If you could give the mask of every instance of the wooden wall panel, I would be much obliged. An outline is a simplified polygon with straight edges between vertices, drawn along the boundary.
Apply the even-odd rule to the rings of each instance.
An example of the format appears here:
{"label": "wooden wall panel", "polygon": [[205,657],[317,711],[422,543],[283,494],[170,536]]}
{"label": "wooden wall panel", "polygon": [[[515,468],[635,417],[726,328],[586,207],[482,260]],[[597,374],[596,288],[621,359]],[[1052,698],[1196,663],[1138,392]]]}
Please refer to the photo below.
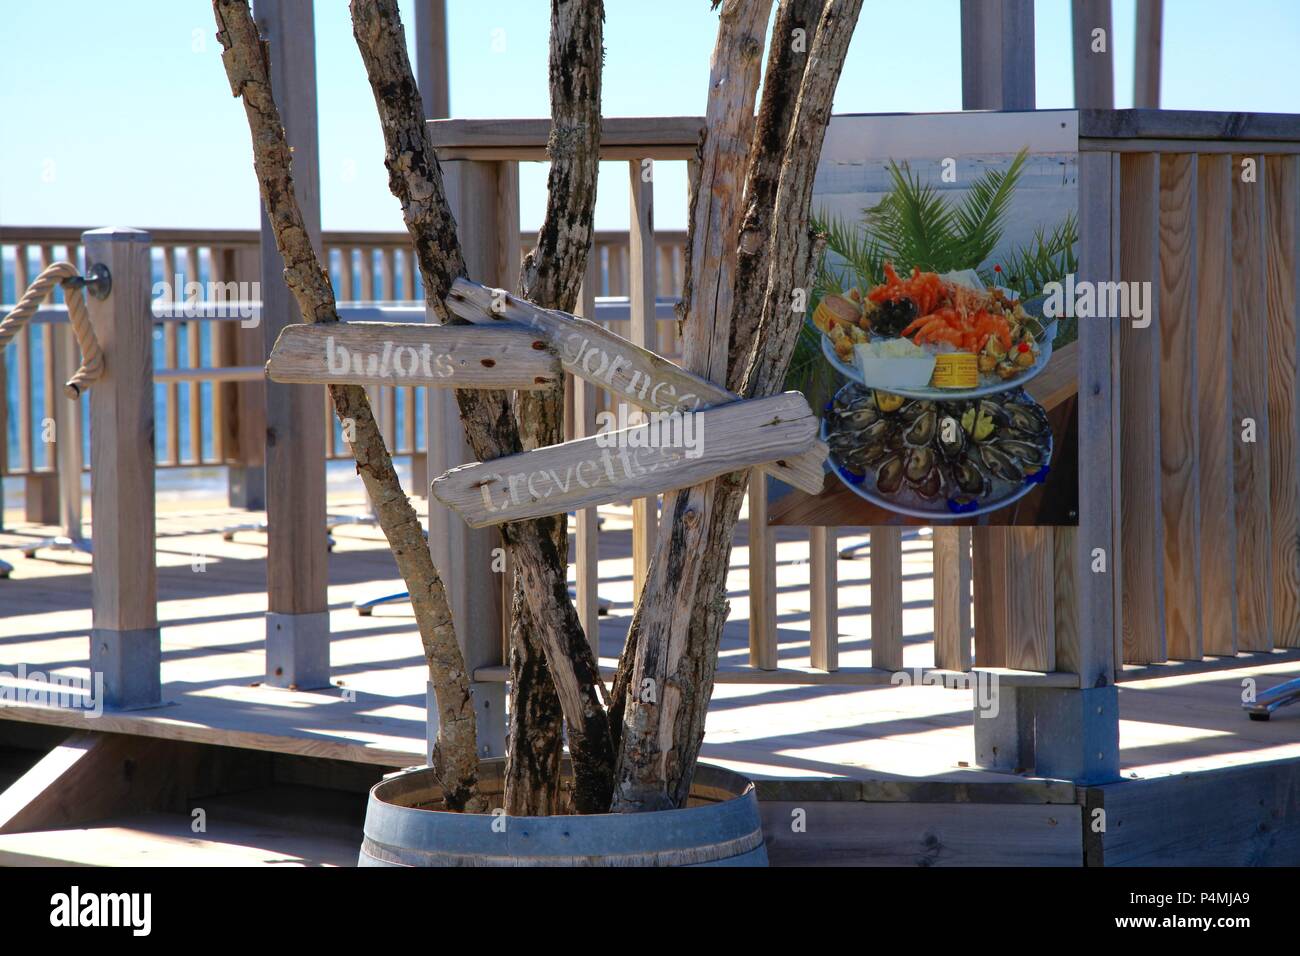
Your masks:
{"label": "wooden wall panel", "polygon": [[1202,546],[1200,556],[1203,652],[1212,655],[1232,655],[1237,651],[1236,578],[1236,531],[1233,466],[1236,431],[1232,421],[1232,301],[1233,297],[1231,206],[1233,169],[1229,155],[1202,155],[1198,157],[1196,211],[1197,220],[1196,331],[1199,468],[1199,502]]}
{"label": "wooden wall panel", "polygon": [[1300,207],[1300,156],[1268,156],[1265,161],[1266,211],[1266,282],[1265,297],[1268,319],[1269,364],[1268,377],[1270,489],[1272,524],[1272,630],[1275,646],[1300,647],[1300,467],[1300,444],[1297,440],[1297,264],[1297,218]]}
{"label": "wooden wall panel", "polygon": [[[1272,649],[1272,617],[1271,526],[1269,476],[1268,355],[1268,322],[1264,292],[1265,241],[1264,236],[1264,188],[1261,181],[1243,182],[1243,156],[1233,155],[1232,256],[1234,283],[1232,302],[1234,478],[1236,500],[1238,627],[1239,649],[1253,651]],[[1244,424],[1248,418],[1254,423],[1254,441],[1244,441]],[[1254,156],[1258,176],[1263,176],[1263,157]]]}
{"label": "wooden wall panel", "polygon": [[1161,499],[1164,534],[1164,586],[1167,655],[1172,659],[1199,660],[1202,656],[1199,487],[1196,328],[1196,180],[1197,158],[1195,154],[1168,154],[1160,157],[1159,192],[1159,315],[1160,367],[1159,386]]}
{"label": "wooden wall panel", "polygon": [[[1123,653],[1125,662],[1144,663],[1166,660],[1164,617],[1164,559],[1159,452],[1159,301],[1151,302],[1151,325],[1136,329],[1131,319],[1120,319],[1120,400],[1121,478],[1125,503],[1121,514]],[[1121,279],[1126,282],[1150,282],[1154,297],[1158,286],[1159,164],[1156,154],[1144,153],[1121,156]]]}
{"label": "wooden wall panel", "polygon": [[936,667],[961,671],[969,670],[971,666],[971,586],[972,580],[971,529],[964,527],[936,527],[932,530],[933,552],[934,661]]}
{"label": "wooden wall panel", "polygon": [[1008,581],[1006,659],[1008,667],[1026,670],[1053,671],[1055,667],[1054,554],[1054,529],[1049,527],[1019,527],[1007,529]]}

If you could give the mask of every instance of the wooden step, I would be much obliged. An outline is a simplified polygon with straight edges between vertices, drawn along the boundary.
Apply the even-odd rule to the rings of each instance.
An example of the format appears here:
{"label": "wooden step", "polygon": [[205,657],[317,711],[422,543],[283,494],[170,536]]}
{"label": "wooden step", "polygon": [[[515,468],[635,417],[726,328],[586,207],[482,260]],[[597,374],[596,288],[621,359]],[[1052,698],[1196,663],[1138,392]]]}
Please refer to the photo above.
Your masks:
{"label": "wooden step", "polygon": [[0,835],[0,866],[77,866],[100,867],[133,866],[180,867],[274,866],[291,867],[356,865],[360,842],[335,836],[210,819],[205,833],[193,833],[188,815],[159,813],[109,819],[81,827]]}

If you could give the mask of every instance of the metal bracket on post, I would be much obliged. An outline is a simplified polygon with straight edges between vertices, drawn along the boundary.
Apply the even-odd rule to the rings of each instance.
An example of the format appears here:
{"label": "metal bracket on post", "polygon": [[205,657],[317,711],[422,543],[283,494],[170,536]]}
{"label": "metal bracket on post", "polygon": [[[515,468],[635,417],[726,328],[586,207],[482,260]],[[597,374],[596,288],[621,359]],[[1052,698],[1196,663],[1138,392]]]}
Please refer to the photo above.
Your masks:
{"label": "metal bracket on post", "polygon": [[80,288],[84,288],[87,294],[101,301],[105,300],[112,291],[112,281],[111,272],[105,263],[94,263],[84,276],[69,280],[66,284]]}

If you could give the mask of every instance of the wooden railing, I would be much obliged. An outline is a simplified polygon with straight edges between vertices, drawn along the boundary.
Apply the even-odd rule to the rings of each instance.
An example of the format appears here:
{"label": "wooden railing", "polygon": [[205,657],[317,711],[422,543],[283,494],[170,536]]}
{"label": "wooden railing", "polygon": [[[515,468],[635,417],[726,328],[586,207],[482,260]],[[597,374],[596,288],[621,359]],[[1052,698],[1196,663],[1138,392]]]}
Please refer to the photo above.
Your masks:
{"label": "wooden railing", "polygon": [[[1114,606],[1114,660],[1133,665],[1300,647],[1300,571],[1296,356],[1300,130],[1294,117],[1083,110],[1081,117],[1081,277],[1151,282],[1156,298],[1150,330],[1115,322],[1112,335],[1087,322],[1080,342],[1082,381],[1113,368],[1114,405],[1103,419],[1087,412],[1081,421],[1081,530],[975,529],[935,529],[934,668],[961,672],[973,666],[1011,667],[1016,681],[1077,685],[1082,671],[1079,632],[1090,625],[1076,589],[1096,581],[1077,572],[1084,541],[1110,541],[1097,523],[1113,521],[1113,552],[1101,544]],[[159,466],[257,462],[256,383],[220,381],[220,369],[261,364],[260,332],[229,321],[179,320],[158,323],[156,336],[164,415],[159,422]],[[776,640],[775,543],[765,521],[767,487],[756,480],[750,498],[751,665],[780,679],[807,681],[840,669],[836,681],[882,682],[902,667],[901,535],[896,527],[872,532],[872,667],[839,669],[835,528],[809,531],[812,673],[780,668]],[[694,136],[690,120],[654,124],[610,125],[633,186],[632,233],[599,233],[582,308],[593,314],[596,295],[630,295],[625,336],[676,356],[676,323],[654,320],[653,296],[679,293],[684,236],[652,231],[652,184],[643,181],[638,158],[680,159]],[[54,459],[39,438],[39,419],[52,418],[61,330],[47,322],[22,333],[4,363],[18,385],[18,403],[0,411],[19,419],[4,473],[44,479]],[[421,292],[403,235],[375,233],[325,233],[339,301],[418,300]],[[154,275],[250,283],[258,276],[256,235],[250,232],[156,230],[152,254]],[[450,120],[433,126],[452,175],[460,165],[506,170],[544,148],[529,131],[512,146],[494,120],[491,146],[482,145],[487,124]],[[0,242],[16,252],[18,287],[53,258],[80,258],[77,229],[5,227]],[[409,390],[385,389],[375,395],[384,429],[398,454],[417,455],[426,447],[419,419],[426,399]],[[584,623],[594,628],[598,549],[594,514],[577,517],[577,576]],[[501,244],[501,274],[483,278],[509,284],[530,238],[506,220],[483,222],[462,223],[471,247],[485,235],[508,234],[515,241]],[[654,503],[646,501],[634,511],[634,576],[639,587],[655,533]],[[585,385],[571,392],[571,433],[584,434],[606,403],[605,394]],[[756,679],[750,668],[723,667],[720,680]],[[1000,582],[989,570],[989,559],[1017,574]],[[336,433],[330,455],[346,454]],[[462,600],[483,600],[469,584]],[[482,661],[485,676],[502,661]]]}
{"label": "wooden railing", "polygon": [[[265,397],[256,383],[231,381],[222,369],[258,367],[265,361],[265,347],[261,328],[242,328],[239,322],[176,318],[158,322],[155,351],[156,385],[161,405],[158,424],[157,459],[159,468],[230,465],[259,467],[264,463]],[[55,322],[40,322],[18,334],[0,365],[0,474],[26,478],[29,518],[54,522],[57,514],[54,443],[42,439],[42,422],[52,421],[59,392],[55,369],[71,339]],[[150,261],[155,278],[184,295],[184,283],[248,283],[247,290],[260,280],[259,237],[253,230],[153,229]],[[325,232],[323,238],[339,302],[421,301],[422,288],[405,233]],[[80,227],[5,227],[0,228],[6,289],[15,299],[44,265],[62,258],[81,265]],[[372,395],[390,449],[399,456],[423,457],[423,389],[380,388]],[[597,232],[594,250],[598,296],[625,297],[631,281],[627,233]],[[657,294],[666,298],[680,294],[684,232],[661,232],[655,243]],[[327,455],[332,459],[348,458],[333,412],[327,408]],[[660,340],[672,355],[676,324],[669,320],[659,322]],[[535,235],[519,234],[520,255],[533,244]],[[13,445],[6,438],[11,417],[16,423]],[[13,404],[8,401],[10,383],[16,385]]]}

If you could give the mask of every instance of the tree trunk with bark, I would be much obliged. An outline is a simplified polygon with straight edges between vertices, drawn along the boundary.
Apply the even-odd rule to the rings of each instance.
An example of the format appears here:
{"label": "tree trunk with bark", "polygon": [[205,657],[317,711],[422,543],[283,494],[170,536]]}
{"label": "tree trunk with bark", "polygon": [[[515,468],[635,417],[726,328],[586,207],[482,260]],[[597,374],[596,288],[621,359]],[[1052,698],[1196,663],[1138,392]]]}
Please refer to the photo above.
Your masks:
{"label": "tree trunk with bark", "polygon": [[[708,352],[711,376],[721,363],[724,380],[737,379],[744,399],[772,394],[781,387],[803,316],[793,310],[793,290],[809,285],[820,245],[808,228],[813,181],[835,89],[862,0],[827,0],[807,41],[808,56],[801,70],[793,58],[783,62],[779,44],[794,42],[781,25],[807,13],[806,6],[790,0],[781,4],[759,120],[748,167],[744,226],[730,232],[741,258],[728,312],[699,310],[700,287],[692,276],[687,328],[708,314],[708,324],[689,333],[687,341],[729,343],[725,362]],[[743,471],[665,498],[665,510],[673,519],[662,527],[647,584],[637,603],[627,654],[632,654],[620,733],[620,759],[614,809],[625,812],[684,805],[700,744],[716,666],[718,644],[727,613],[724,584],[732,538],[748,476]],[[731,329],[752,328],[752,334],[732,336]],[[706,200],[696,195],[692,211],[701,209]],[[774,161],[774,148],[781,142],[781,161]],[[727,27],[725,6],[719,48]]]}
{"label": "tree trunk with bark", "polygon": [[[479,792],[475,717],[464,661],[457,642],[444,587],[430,556],[419,519],[402,488],[362,387],[349,385],[330,385],[329,394],[340,422],[353,422],[351,447],[358,471],[409,592],[438,704],[439,735],[433,751],[434,771],[449,809],[484,813],[488,803]],[[266,47],[255,26],[246,0],[214,0],[213,6],[223,51],[222,59],[234,95],[243,99],[252,137],[255,170],[259,187],[285,268],[284,276],[305,322],[323,323],[338,322],[335,296],[327,275],[312,248],[293,186],[290,151],[271,88]]]}
{"label": "tree trunk with bark", "polygon": [[[396,0],[351,0],[354,32],[373,90],[385,138],[390,187],[402,207],[404,219],[412,237],[429,307],[444,321],[458,321],[446,310],[445,301],[453,280],[466,274],[453,217],[446,201],[441,172],[426,129],[420,97],[409,62]],[[575,770],[574,807],[581,813],[606,812],[612,791],[614,754],[598,667],[568,593],[566,580],[567,540],[562,547],[551,525],[529,521],[501,525],[501,534],[529,607],[530,621],[541,644],[567,726],[570,751]],[[524,446],[508,395],[501,392],[458,390],[456,395],[468,442],[480,460],[486,461],[520,452]]]}
{"label": "tree trunk with bark", "polygon": [[[572,312],[579,296],[593,240],[601,129],[600,92],[603,50],[603,0],[552,0],[549,69],[552,127],[547,149],[550,162],[547,208],[535,247],[524,258],[520,294],[539,307]],[[548,815],[558,812],[562,746],[561,707],[522,578],[516,575],[512,605],[510,668],[510,723],[505,780],[505,810],[511,815]],[[517,393],[517,415],[523,447],[531,449],[564,442],[564,393],[562,383],[550,389]],[[567,580],[568,518],[563,513],[534,522],[553,541],[557,563],[549,569],[554,576]]]}

